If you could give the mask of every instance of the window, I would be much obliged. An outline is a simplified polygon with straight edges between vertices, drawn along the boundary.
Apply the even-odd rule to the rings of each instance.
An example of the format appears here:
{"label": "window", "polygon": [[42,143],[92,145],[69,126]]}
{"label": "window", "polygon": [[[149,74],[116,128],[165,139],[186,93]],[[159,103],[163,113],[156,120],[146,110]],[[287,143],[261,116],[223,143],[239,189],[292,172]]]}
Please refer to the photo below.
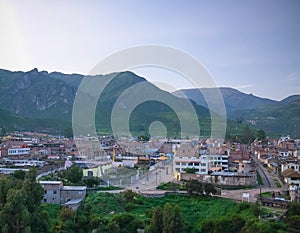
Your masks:
{"label": "window", "polygon": [[47,199],[45,197],[44,200],[45,204],[47,201]]}
{"label": "window", "polygon": [[184,162],[181,163],[182,166],[186,166],[186,163]]}
{"label": "window", "polygon": [[204,167],[207,165],[205,163],[201,163],[201,166]]}
{"label": "window", "polygon": [[53,194],[57,194],[57,190],[53,190]]}
{"label": "window", "polygon": [[194,166],[199,166],[199,163],[194,163]]}
{"label": "window", "polygon": [[201,169],[201,172],[206,172],[206,169]]}
{"label": "window", "polygon": [[44,190],[44,194],[47,194],[47,190]]}

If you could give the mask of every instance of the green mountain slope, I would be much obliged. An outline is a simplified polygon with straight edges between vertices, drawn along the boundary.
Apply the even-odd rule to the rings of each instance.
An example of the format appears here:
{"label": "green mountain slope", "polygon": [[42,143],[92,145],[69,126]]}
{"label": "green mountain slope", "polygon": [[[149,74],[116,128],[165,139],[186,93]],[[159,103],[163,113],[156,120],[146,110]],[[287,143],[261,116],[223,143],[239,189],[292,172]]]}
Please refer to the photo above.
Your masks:
{"label": "green mountain slope", "polygon": [[[300,104],[299,106],[300,99],[300,95],[292,95],[280,101],[278,101],[262,98],[248,94],[243,93],[231,88],[220,88],[220,91],[223,97],[226,108],[228,118],[232,120],[236,120],[250,123],[255,127],[263,129],[270,133],[280,136],[286,134],[299,138],[300,136]],[[214,89],[210,88],[204,88],[202,89],[188,89],[174,92],[176,93],[172,93],[179,97],[190,98],[202,106],[208,106],[203,95],[210,97],[212,94]]]}
{"label": "green mountain slope", "polygon": [[[91,76],[92,79],[96,79],[101,83],[105,83],[110,77],[115,76],[110,83],[107,84],[98,101],[96,109],[96,121],[97,131],[101,133],[112,133],[111,125],[112,113],[113,108],[120,105],[124,106],[131,103],[130,99],[135,100],[143,99],[147,92],[147,98],[135,106],[130,113],[129,125],[130,131],[135,134],[148,133],[148,129],[153,121],[159,121],[163,123],[167,129],[168,136],[180,136],[181,128],[181,124],[180,120],[184,122],[191,122],[192,117],[198,116],[202,135],[210,136],[210,114],[207,109],[194,103],[184,99],[178,98],[167,92],[163,91],[147,81],[131,72],[123,72],[114,74]],[[12,128],[29,129],[35,129],[39,128],[38,126],[46,128],[50,127],[54,130],[62,130],[71,126],[73,102],[79,85],[83,78],[83,75],[73,74],[68,75],[56,72],[50,74],[44,71],[39,73],[37,69],[26,72],[13,72],[5,70],[0,70],[0,107],[4,109],[12,114],[11,118]],[[186,130],[192,134],[198,130],[192,125]],[[124,121],[122,113],[113,117],[120,122]],[[191,112],[187,109],[187,105],[191,105],[196,113]],[[19,116],[24,117],[21,122],[17,121]],[[124,96],[127,90],[131,90],[127,93],[128,97]],[[88,95],[90,90],[85,90]],[[10,124],[4,122],[4,126]],[[16,114],[18,117],[12,117]],[[175,113],[179,113],[180,117]],[[91,104],[87,102],[86,105]]]}
{"label": "green mountain slope", "polygon": [[2,109],[0,109],[0,128],[4,127],[7,131],[12,131],[16,130],[20,131],[27,130],[31,130],[39,132],[56,133],[61,133],[67,128],[71,127],[71,123],[66,121],[62,120],[58,122],[57,119],[43,119],[31,118],[18,115],[14,114]]}
{"label": "green mountain slope", "polygon": [[300,98],[288,103],[280,103],[276,106],[272,106],[263,108],[259,108],[250,110],[237,111],[232,113],[234,115],[251,123],[255,126],[263,129],[274,134],[281,135],[290,135],[296,138],[300,138]]}
{"label": "green mountain slope", "polygon": [[[239,91],[235,89],[227,87],[220,87],[219,90],[223,98],[226,109],[229,116],[232,111],[238,110],[251,109],[261,107],[267,105],[272,105],[276,103],[276,101],[268,99],[255,96],[251,94],[246,94]],[[201,106],[208,107],[205,97],[213,101],[216,88],[202,88],[198,89],[185,89],[173,92],[175,96],[181,97],[188,98],[194,101]]]}

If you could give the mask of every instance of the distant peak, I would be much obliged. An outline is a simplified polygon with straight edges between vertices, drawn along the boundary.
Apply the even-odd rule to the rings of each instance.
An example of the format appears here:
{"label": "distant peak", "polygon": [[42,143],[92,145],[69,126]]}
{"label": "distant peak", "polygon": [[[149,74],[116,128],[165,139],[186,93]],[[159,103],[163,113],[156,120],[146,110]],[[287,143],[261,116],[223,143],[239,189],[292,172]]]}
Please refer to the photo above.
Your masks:
{"label": "distant peak", "polygon": [[33,69],[27,72],[28,73],[38,73],[38,69],[36,68]]}

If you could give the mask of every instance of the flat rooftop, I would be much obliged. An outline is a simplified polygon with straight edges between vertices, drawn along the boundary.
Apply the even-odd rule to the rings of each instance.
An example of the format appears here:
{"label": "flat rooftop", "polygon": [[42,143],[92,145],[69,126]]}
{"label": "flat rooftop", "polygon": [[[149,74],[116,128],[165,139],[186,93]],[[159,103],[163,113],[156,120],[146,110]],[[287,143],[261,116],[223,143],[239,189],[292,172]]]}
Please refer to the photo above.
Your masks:
{"label": "flat rooftop", "polygon": [[39,181],[40,184],[45,185],[59,185],[63,183],[62,181]]}
{"label": "flat rooftop", "polygon": [[63,185],[62,190],[71,191],[83,191],[87,189],[87,187],[85,186],[64,186]]}

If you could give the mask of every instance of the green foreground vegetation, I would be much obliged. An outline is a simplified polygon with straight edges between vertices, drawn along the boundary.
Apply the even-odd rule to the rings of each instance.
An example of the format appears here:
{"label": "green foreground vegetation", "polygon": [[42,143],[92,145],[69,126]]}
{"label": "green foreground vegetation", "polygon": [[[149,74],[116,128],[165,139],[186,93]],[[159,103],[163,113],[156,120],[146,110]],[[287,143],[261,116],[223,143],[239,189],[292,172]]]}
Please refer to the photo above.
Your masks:
{"label": "green foreground vegetation", "polygon": [[230,200],[203,196],[168,195],[161,198],[147,198],[136,194],[129,190],[124,193],[100,193],[89,195],[84,202],[82,206],[76,213],[68,210],[50,205],[43,205],[44,210],[50,214],[51,232],[90,232],[94,229],[96,232],[119,233],[127,233],[135,232],[139,229],[144,229],[148,233],[182,233],[187,232],[191,233],[195,232],[228,233],[240,232],[244,233],[253,232],[259,233],[290,232],[298,232],[300,220],[300,212],[299,204],[290,205],[287,215],[284,220],[258,220],[258,214],[263,211],[257,205],[246,203],[237,203]]}
{"label": "green foreground vegetation", "polygon": [[231,200],[202,195],[202,189],[209,190],[213,188],[192,183],[187,186],[189,195],[171,194],[158,198],[147,198],[128,190],[122,193],[115,193],[101,192],[88,195],[79,209],[75,211],[59,205],[47,204],[41,204],[43,196],[43,189],[35,179],[36,173],[34,169],[27,173],[21,171],[15,172],[12,176],[0,178],[0,232],[7,233],[44,233],[61,232],[72,233],[90,232],[117,233],[135,233],[139,229],[145,229],[146,233],[225,233],[270,233],[295,233],[300,231],[300,205],[296,203],[290,203],[286,212],[273,219],[261,219],[257,216],[272,217],[269,210],[258,205],[247,203],[237,203]]}

